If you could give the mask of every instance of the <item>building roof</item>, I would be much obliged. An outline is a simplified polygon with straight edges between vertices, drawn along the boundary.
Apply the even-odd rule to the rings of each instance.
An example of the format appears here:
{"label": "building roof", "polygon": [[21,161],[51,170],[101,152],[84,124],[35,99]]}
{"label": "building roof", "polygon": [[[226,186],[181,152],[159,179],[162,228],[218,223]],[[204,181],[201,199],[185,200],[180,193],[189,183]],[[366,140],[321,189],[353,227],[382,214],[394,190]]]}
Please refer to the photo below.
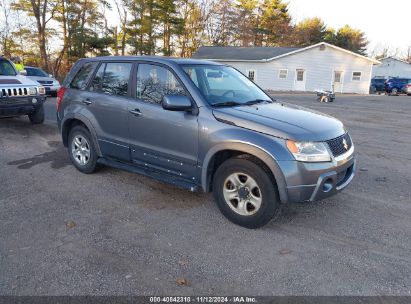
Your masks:
{"label": "building roof", "polygon": [[302,48],[274,47],[229,47],[207,46],[200,47],[193,57],[199,59],[206,59],[218,61],[251,61],[262,62],[269,61],[305,51],[316,47],[323,46],[329,47],[375,63],[380,63],[379,61],[353,52],[331,44],[324,42],[323,42],[306,47]]}
{"label": "building roof", "polygon": [[389,56],[381,59],[378,60],[382,62],[383,61],[391,59],[394,60],[410,65],[410,63],[406,61],[393,56]]}
{"label": "building roof", "polygon": [[201,46],[194,55],[193,58],[200,59],[207,59],[234,60],[267,60],[271,58],[286,54],[300,49],[301,48],[285,47],[233,47],[211,46]]}

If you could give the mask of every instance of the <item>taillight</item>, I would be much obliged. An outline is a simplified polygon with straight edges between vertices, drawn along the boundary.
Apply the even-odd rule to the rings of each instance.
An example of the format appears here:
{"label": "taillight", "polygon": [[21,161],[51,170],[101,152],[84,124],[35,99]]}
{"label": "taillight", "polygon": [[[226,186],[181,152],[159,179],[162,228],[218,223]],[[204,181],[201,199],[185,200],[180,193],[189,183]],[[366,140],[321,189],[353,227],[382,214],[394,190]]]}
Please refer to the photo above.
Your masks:
{"label": "taillight", "polygon": [[57,95],[57,101],[56,105],[57,107],[57,111],[59,110],[61,103],[63,99],[63,97],[66,91],[66,88],[64,87],[62,87],[58,90]]}

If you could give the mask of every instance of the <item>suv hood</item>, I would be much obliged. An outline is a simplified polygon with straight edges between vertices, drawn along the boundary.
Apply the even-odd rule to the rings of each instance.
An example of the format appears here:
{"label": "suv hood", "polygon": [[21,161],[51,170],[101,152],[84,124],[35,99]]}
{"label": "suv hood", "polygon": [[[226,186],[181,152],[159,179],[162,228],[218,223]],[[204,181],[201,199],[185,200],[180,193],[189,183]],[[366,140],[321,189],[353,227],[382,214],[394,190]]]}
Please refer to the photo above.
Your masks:
{"label": "suv hood", "polygon": [[31,76],[25,76],[28,78],[33,80],[37,82],[38,81],[55,81],[56,79],[49,77],[32,76]]}
{"label": "suv hood", "polygon": [[344,125],[337,119],[322,113],[314,111],[301,107],[276,102],[269,104],[261,104],[249,106],[239,106],[213,109],[213,114],[217,120],[240,127],[277,137],[299,141],[323,141],[335,138],[345,133]]}
{"label": "suv hood", "polygon": [[4,88],[24,86],[37,86],[39,85],[36,81],[31,80],[25,76],[21,75],[17,75],[15,76],[0,76],[0,88]]}

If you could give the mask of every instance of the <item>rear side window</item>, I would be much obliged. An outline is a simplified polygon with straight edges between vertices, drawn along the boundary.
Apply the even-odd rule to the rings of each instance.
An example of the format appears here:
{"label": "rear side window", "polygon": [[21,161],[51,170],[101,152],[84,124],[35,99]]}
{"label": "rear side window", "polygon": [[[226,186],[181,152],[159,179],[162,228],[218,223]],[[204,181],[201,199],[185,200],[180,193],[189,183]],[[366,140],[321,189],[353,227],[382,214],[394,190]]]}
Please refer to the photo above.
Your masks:
{"label": "rear side window", "polygon": [[132,67],[132,63],[107,63],[104,73],[102,84],[102,91],[107,94],[124,96],[128,94],[128,85],[131,71]]}
{"label": "rear side window", "polygon": [[101,65],[94,77],[89,88],[90,91],[101,91],[101,87],[104,74],[104,72],[106,64],[101,64]]}
{"label": "rear side window", "polygon": [[126,96],[128,93],[128,87],[130,75],[132,67],[132,63],[103,63],[100,67],[95,76],[90,86],[91,91],[101,92],[106,94],[113,95]]}
{"label": "rear side window", "polygon": [[186,94],[183,86],[170,70],[166,68],[160,66],[149,64],[139,64],[138,68],[137,79],[137,98],[151,103],[161,104],[164,95],[184,95]]}
{"label": "rear side window", "polygon": [[92,74],[98,63],[96,62],[88,62],[90,63],[85,63],[80,69],[76,75],[73,79],[70,85],[70,88],[83,90],[86,88],[89,81],[92,75]]}

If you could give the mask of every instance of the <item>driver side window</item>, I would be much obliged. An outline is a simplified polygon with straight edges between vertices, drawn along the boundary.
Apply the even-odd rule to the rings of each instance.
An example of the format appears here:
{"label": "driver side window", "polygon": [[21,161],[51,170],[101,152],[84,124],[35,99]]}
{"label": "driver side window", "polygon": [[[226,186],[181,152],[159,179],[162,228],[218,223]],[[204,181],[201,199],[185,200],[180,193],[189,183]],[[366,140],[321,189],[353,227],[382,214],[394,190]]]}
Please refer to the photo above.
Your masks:
{"label": "driver side window", "polygon": [[161,104],[164,95],[186,95],[185,89],[178,79],[174,75],[171,71],[164,67],[152,64],[139,64],[138,67],[137,78],[137,82],[136,97],[144,101],[157,104]]}

